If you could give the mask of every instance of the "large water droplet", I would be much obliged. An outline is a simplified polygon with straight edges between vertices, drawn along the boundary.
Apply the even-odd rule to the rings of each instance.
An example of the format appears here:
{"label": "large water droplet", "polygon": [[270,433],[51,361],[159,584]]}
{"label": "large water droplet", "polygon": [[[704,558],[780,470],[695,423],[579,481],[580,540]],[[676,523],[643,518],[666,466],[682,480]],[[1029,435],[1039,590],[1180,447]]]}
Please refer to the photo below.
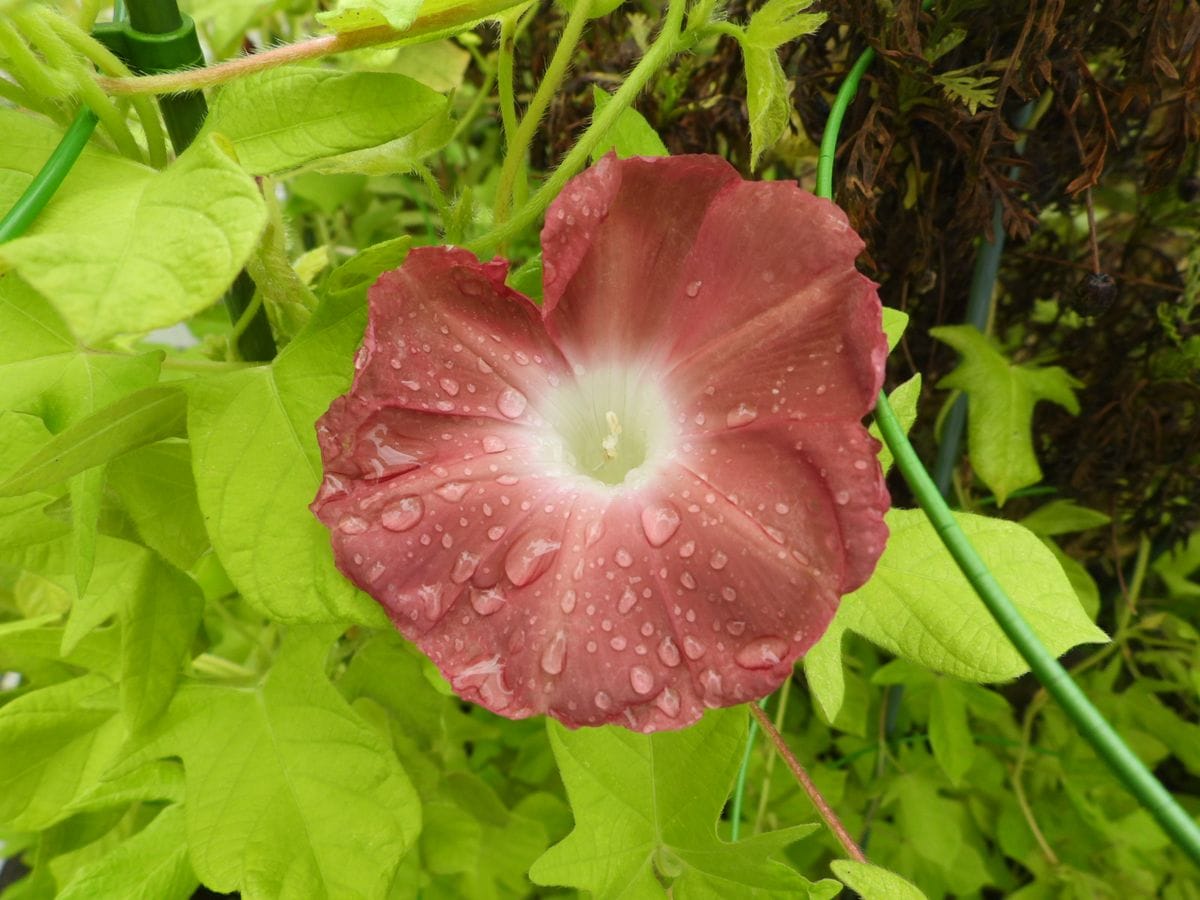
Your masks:
{"label": "large water droplet", "polygon": [[843,490],[836,493],[835,498],[836,503],[843,506],[848,504],[850,499],[850,492]]}
{"label": "large water droplet", "polygon": [[487,532],[487,537],[493,541],[498,541],[505,533],[507,529],[503,526],[497,525],[489,528]]}
{"label": "large water droplet", "polygon": [[492,615],[504,606],[508,599],[498,586],[486,589],[471,588],[469,599],[472,606],[479,615],[484,616]]}
{"label": "large water droplet", "polygon": [[490,453],[494,453],[503,452],[507,447],[506,442],[500,437],[493,435],[487,435],[482,440],[482,446],[485,452]]}
{"label": "large water droplet", "polygon": [[456,396],[459,392],[459,385],[457,381],[448,377],[444,377],[439,380],[440,386],[444,392],[451,396]]}
{"label": "large water droplet", "polygon": [[699,293],[703,283],[699,280],[688,283],[685,289],[686,295],[690,298],[695,298]]}
{"label": "large water droplet", "polygon": [[450,502],[456,503],[462,500],[469,487],[468,483],[458,482],[449,482],[435,488],[433,492],[440,497]]}
{"label": "large water droplet", "polygon": [[753,641],[741,648],[735,655],[735,662],[741,667],[752,670],[770,669],[779,663],[787,651],[787,643],[784,639],[776,637],[765,637]]}
{"label": "large water droplet", "polygon": [[696,660],[703,656],[706,650],[704,645],[691,635],[684,637],[683,647],[684,653],[690,660]]}
{"label": "large water droplet", "polygon": [[669,717],[674,718],[678,716],[680,709],[680,697],[678,693],[668,686],[658,696],[655,700],[655,704],[663,713]]}
{"label": "large water droplet", "polygon": [[617,564],[623,568],[629,568],[633,563],[633,555],[625,548],[622,547],[617,549],[614,555],[614,559]]}
{"label": "large water droplet", "polygon": [[603,524],[601,520],[594,520],[587,525],[585,533],[585,545],[590,548],[599,540],[603,533]]}
{"label": "large water droplet", "polygon": [[500,394],[497,401],[497,407],[503,416],[512,419],[517,419],[524,411],[527,404],[526,396],[512,388],[505,388]]}
{"label": "large water droplet", "polygon": [[700,682],[706,706],[713,707],[719,706],[721,701],[723,688],[722,677],[718,672],[711,668],[705,670],[700,676]]}
{"label": "large water droplet", "polygon": [[641,523],[647,539],[653,547],[661,547],[676,533],[680,525],[680,517],[678,512],[669,502],[660,505],[648,506],[643,509],[641,515]]}
{"label": "large water droplet", "polygon": [[729,428],[735,428],[747,425],[754,421],[757,417],[757,411],[754,407],[743,402],[739,404],[728,412],[726,416],[726,423]]}
{"label": "large water droplet", "polygon": [[709,562],[711,568],[718,571],[723,569],[728,563],[728,556],[720,550],[716,550],[711,556]]}
{"label": "large water droplet", "polygon": [[577,594],[575,590],[569,589],[562,596],[560,605],[563,613],[568,614],[572,613],[576,606],[577,602]]}
{"label": "large water droplet", "polygon": [[515,585],[522,587],[532,582],[548,569],[562,544],[548,534],[532,531],[517,539],[507,553],[504,564],[506,574]]}
{"label": "large water droplet", "polygon": [[641,695],[647,694],[654,688],[654,679],[650,670],[642,666],[633,666],[630,671],[630,682],[635,692]]}
{"label": "large water droplet", "polygon": [[612,704],[612,698],[607,692],[599,691],[594,695],[594,704],[600,709],[605,711],[611,708]]}
{"label": "large water droplet", "polygon": [[679,665],[681,661],[679,650],[673,640],[670,636],[665,636],[657,648],[657,653],[660,660],[668,667],[675,667]]}
{"label": "large water droplet", "polygon": [[424,505],[420,498],[414,495],[407,495],[399,498],[387,506],[381,513],[381,523],[385,529],[395,532],[401,532],[411,529],[421,520],[424,512]]}
{"label": "large water droplet", "polygon": [[626,586],[619,600],[618,609],[621,614],[627,614],[633,609],[637,602],[637,597],[631,587]]}
{"label": "large water droplet", "polygon": [[456,560],[450,575],[451,580],[457,584],[463,584],[474,574],[480,561],[480,555],[467,551],[463,551]]}
{"label": "large water droplet", "polygon": [[366,520],[358,516],[352,515],[347,515],[340,519],[337,526],[338,530],[346,534],[355,535],[361,534],[368,530],[369,524]]}
{"label": "large water droplet", "polygon": [[553,638],[546,647],[541,658],[541,666],[544,672],[550,675],[556,675],[562,672],[565,664],[567,646],[566,631],[560,628],[555,634]]}

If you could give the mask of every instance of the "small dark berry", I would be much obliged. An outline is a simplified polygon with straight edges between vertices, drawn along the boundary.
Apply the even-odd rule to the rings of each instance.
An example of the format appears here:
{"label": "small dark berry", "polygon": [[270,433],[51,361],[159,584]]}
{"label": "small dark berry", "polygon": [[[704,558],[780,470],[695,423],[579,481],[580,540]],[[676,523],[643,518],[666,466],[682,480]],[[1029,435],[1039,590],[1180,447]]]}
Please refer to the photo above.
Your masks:
{"label": "small dark berry", "polygon": [[1118,290],[1114,279],[1106,273],[1093,273],[1086,276],[1076,289],[1075,294],[1075,309],[1081,314],[1087,316],[1095,316],[1100,315],[1108,311],[1116,300]]}

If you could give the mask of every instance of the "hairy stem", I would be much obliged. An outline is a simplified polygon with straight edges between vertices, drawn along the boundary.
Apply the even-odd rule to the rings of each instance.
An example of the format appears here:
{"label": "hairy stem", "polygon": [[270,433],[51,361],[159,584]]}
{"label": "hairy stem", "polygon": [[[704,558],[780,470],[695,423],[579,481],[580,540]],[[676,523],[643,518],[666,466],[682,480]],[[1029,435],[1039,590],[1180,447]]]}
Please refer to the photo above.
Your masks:
{"label": "hairy stem", "polygon": [[856,861],[867,863],[867,857],[850,835],[837,815],[814,784],[807,772],[792,752],[771,720],[756,704],[748,704],[750,711],[787,765],[809,798],[819,815],[850,857]]}
{"label": "hairy stem", "polygon": [[514,186],[539,123],[564,78],[590,12],[593,0],[575,0],[562,34],[538,88],[529,104],[511,141],[508,145],[499,176],[494,216],[495,223],[500,226],[507,219],[514,197]]}
{"label": "hairy stem", "polygon": [[211,87],[254,73],[339,53],[437,34],[495,14],[513,5],[512,0],[476,0],[470,3],[418,17],[407,29],[399,30],[386,25],[335,34],[323,35],[198,69],[148,76],[97,79],[106,91],[117,95],[174,93]]}

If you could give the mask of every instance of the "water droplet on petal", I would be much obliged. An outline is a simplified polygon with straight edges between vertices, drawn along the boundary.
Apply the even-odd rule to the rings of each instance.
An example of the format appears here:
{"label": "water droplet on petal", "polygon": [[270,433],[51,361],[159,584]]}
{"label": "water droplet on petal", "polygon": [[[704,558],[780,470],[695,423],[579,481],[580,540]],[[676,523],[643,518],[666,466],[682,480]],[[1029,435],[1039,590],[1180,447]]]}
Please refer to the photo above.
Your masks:
{"label": "water droplet on petal", "polygon": [[780,663],[787,651],[787,642],[781,638],[773,637],[766,637],[751,642],[739,650],[735,656],[735,662],[744,669],[754,670],[769,669]]}
{"label": "water droplet on petal", "polygon": [[449,482],[435,488],[434,491],[438,496],[450,502],[456,503],[462,500],[469,486],[467,483],[459,482]]}
{"label": "water droplet on petal", "polygon": [[729,428],[735,428],[747,425],[754,421],[757,417],[757,410],[752,406],[745,403],[740,403],[726,414],[726,423]]}
{"label": "water droplet on petal", "polygon": [[554,282],[557,277],[557,270],[553,263],[547,261],[543,261],[543,278],[544,284],[548,285]]}
{"label": "water droplet on petal", "polygon": [[662,547],[677,531],[680,525],[680,517],[678,512],[670,503],[653,506],[648,506],[643,509],[641,515],[642,527],[647,539],[654,548]]}
{"label": "water droplet on petal", "polygon": [[517,419],[524,411],[527,404],[526,396],[512,388],[505,388],[500,394],[497,401],[497,407],[503,416],[512,419]]}
{"label": "water droplet on petal", "polygon": [[458,557],[450,574],[451,581],[457,584],[463,584],[474,574],[480,561],[480,555],[464,550]]}
{"label": "water droplet on petal", "polygon": [[633,563],[633,556],[628,550],[622,547],[617,549],[614,555],[615,562],[620,566],[624,568],[629,568]]}
{"label": "water droplet on petal", "polygon": [[488,529],[487,534],[488,538],[493,541],[498,541],[505,534],[506,530],[505,526],[496,525]]}
{"label": "water droplet on petal", "polygon": [[676,718],[680,710],[680,698],[678,693],[668,686],[658,696],[655,700],[655,704],[667,717]]}
{"label": "water droplet on petal", "polygon": [[571,589],[566,591],[561,599],[560,605],[563,613],[570,614],[576,606],[577,600],[577,594],[575,590]]}
{"label": "water droplet on petal", "polygon": [[688,283],[685,289],[686,295],[690,298],[695,298],[699,293],[703,283],[699,280]]}
{"label": "water droplet on petal", "polygon": [[669,667],[674,667],[679,665],[681,661],[679,650],[670,636],[665,636],[657,648],[657,653],[663,664]]}
{"label": "water droplet on petal", "polygon": [[504,561],[505,571],[509,579],[519,588],[531,583],[548,569],[561,545],[548,534],[531,531],[519,538],[510,548]]}
{"label": "water droplet on petal", "polygon": [[703,656],[706,650],[705,646],[691,635],[684,637],[683,647],[684,653],[690,660],[696,660]]}
{"label": "water droplet on petal", "polygon": [[456,380],[446,377],[440,379],[439,383],[443,391],[451,396],[456,396],[459,392],[459,386]]}
{"label": "water droplet on petal", "polygon": [[652,673],[646,668],[642,666],[634,666],[630,671],[630,683],[636,693],[643,695],[647,694],[654,688],[654,679]]}
{"label": "water droplet on petal", "polygon": [[731,587],[726,587],[722,589],[722,597],[728,602],[732,602],[736,600],[737,596],[736,591]]}
{"label": "water droplet on petal", "polygon": [[720,550],[716,550],[712,555],[709,562],[711,568],[718,571],[724,568],[728,562],[728,556]]}
{"label": "water droplet on petal", "polygon": [[381,523],[385,529],[395,532],[401,532],[411,529],[421,520],[424,512],[424,505],[420,498],[414,495],[407,495],[399,498],[387,506],[381,513]]}
{"label": "water droplet on petal", "polygon": [[565,662],[567,646],[566,631],[560,628],[556,633],[551,641],[546,647],[541,658],[541,667],[546,674],[556,675],[562,672]]}
{"label": "water droplet on petal", "polygon": [[585,545],[590,548],[599,540],[603,533],[603,524],[601,520],[594,520],[588,524],[585,533]]}
{"label": "water droplet on petal", "polygon": [[848,504],[850,499],[850,492],[843,490],[836,493],[835,498],[837,504],[843,506]]}
{"label": "water droplet on petal", "polygon": [[597,707],[602,710],[608,710],[612,704],[612,700],[609,694],[603,691],[598,691],[594,697],[594,702]]}
{"label": "water droplet on petal", "polygon": [[368,530],[369,524],[366,520],[358,516],[348,515],[340,519],[337,526],[340,531],[346,534],[355,535],[361,534]]}
{"label": "water droplet on petal", "polygon": [[630,612],[637,603],[637,598],[632,588],[626,586],[618,604],[618,609],[621,614],[626,614]]}
{"label": "water droplet on petal", "polygon": [[609,643],[613,650],[618,651],[624,650],[627,645],[626,639],[622,636],[619,635],[612,638]]}
{"label": "water droplet on petal", "polygon": [[706,670],[699,676],[706,706],[715,707],[720,705],[723,684],[721,675],[712,668]]}
{"label": "water droplet on petal", "polygon": [[502,452],[507,449],[507,443],[501,438],[494,435],[486,435],[482,441],[482,446],[485,452],[490,453],[497,453]]}
{"label": "water droplet on petal", "polygon": [[486,589],[471,588],[469,599],[472,606],[479,615],[484,616],[492,615],[504,606],[508,599],[498,586]]}
{"label": "water droplet on petal", "polygon": [[746,626],[746,622],[738,620],[728,622],[726,629],[731,636],[739,636],[744,633]]}
{"label": "water droplet on petal", "polygon": [[682,545],[679,550],[679,557],[685,559],[689,558],[695,553],[696,545],[694,541],[689,540]]}

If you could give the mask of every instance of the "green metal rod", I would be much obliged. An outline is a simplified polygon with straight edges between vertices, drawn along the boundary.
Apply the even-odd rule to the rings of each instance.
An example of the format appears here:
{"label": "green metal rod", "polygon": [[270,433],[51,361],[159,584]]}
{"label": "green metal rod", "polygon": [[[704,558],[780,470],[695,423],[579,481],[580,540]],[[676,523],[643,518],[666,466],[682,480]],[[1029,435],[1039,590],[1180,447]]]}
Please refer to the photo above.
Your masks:
{"label": "green metal rod", "polygon": [[[1071,721],[1127,789],[1155,818],[1175,844],[1200,866],[1200,828],[1118,735],[1034,633],[971,544],[907,438],[882,390],[875,406],[875,420],[896,464],[948,551],[996,621],[1049,694],[1059,703]],[[875,54],[870,48],[862,53],[840,88],[826,126],[818,169],[818,195],[832,200],[832,168],[837,138],[846,109],[854,96],[866,67]]]}
{"label": "green metal rod", "polygon": [[127,0],[128,17],[131,27],[137,31],[152,34],[161,34],[174,31],[184,24],[176,0]]}
{"label": "green metal rod", "polygon": [[97,124],[98,118],[88,107],[82,107],[71,125],[47,161],[12,207],[0,220],[0,243],[16,238],[27,230],[57,190],[81,154]]}

